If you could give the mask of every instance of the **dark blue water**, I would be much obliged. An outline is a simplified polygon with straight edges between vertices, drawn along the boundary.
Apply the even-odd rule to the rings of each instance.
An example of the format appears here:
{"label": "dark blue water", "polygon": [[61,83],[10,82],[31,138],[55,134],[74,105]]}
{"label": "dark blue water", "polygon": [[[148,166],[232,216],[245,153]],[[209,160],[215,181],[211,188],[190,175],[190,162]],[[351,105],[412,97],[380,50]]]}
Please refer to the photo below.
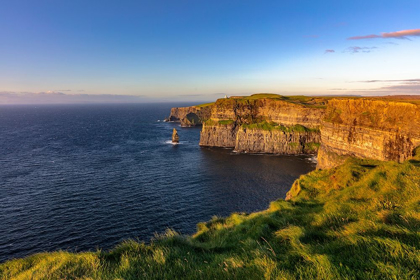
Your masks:
{"label": "dark blue water", "polygon": [[[248,212],[265,209],[270,201],[284,197],[294,180],[300,175],[314,169],[314,164],[304,157],[235,155],[230,150],[202,148],[198,146],[200,128],[180,128],[179,124],[158,122],[168,115],[173,104],[143,105],[66,105],[44,106],[0,106],[0,261],[29,255],[38,252],[62,249],[74,251],[108,249],[125,239],[136,238],[146,241],[156,232],[161,233],[168,227],[187,235],[194,232],[198,222],[209,220],[213,215],[226,216],[233,212]],[[175,146],[169,143],[174,126],[178,129],[181,143]]]}

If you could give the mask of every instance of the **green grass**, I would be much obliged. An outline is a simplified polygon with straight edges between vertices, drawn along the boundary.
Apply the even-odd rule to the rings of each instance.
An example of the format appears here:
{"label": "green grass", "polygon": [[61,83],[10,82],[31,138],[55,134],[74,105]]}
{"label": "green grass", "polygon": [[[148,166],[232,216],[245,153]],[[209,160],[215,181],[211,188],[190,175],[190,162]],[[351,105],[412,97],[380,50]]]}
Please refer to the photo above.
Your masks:
{"label": "green grass", "polygon": [[286,126],[272,122],[268,122],[264,121],[262,122],[255,123],[249,124],[243,124],[242,127],[248,129],[258,129],[270,131],[275,130],[280,130],[286,132],[319,132],[319,130],[317,129],[313,129],[300,125]]}
{"label": "green grass", "polygon": [[229,125],[234,123],[234,120],[219,120],[218,123],[224,125]]}
{"label": "green grass", "polygon": [[215,102],[210,102],[212,103],[206,103],[195,106],[197,107],[207,107],[211,106],[215,104]]}
{"label": "green grass", "polygon": [[218,125],[229,125],[234,123],[236,121],[228,119],[226,120],[218,120],[218,121],[211,119],[209,119],[205,121],[205,125],[209,126]]}
{"label": "green grass", "polygon": [[295,104],[300,105],[302,105],[306,107],[314,108],[318,108],[325,109],[326,107],[327,101],[333,97],[327,97],[301,96],[285,96],[276,94],[264,93],[257,93],[259,94],[254,94],[250,96],[245,96],[240,99],[244,100],[248,100],[267,99],[274,99],[284,101]]}
{"label": "green grass", "polygon": [[420,279],[420,154],[416,157],[402,164],[349,158],[342,166],[329,170],[318,170],[302,176],[294,183],[288,195],[291,199],[287,201],[281,199],[271,203],[267,210],[250,214],[236,213],[226,218],[215,217],[208,222],[198,224],[197,232],[192,236],[182,236],[169,230],[163,236],[158,236],[148,244],[128,240],[107,253],[102,251],[74,254],[65,252],[43,253],[20,259],[9,261],[0,265],[0,279],[215,279]]}

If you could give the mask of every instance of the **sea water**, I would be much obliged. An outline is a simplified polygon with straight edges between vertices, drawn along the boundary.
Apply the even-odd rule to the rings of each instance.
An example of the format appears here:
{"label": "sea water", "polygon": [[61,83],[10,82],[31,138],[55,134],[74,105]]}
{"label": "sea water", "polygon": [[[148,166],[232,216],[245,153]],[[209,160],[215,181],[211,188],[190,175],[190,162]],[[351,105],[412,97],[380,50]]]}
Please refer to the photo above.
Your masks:
{"label": "sea water", "polygon": [[[234,154],[231,149],[199,147],[200,128],[181,128],[178,123],[167,123],[162,120],[168,116],[171,107],[191,104],[120,104],[115,105],[44,105],[0,106],[0,262],[40,252],[58,250],[80,251],[102,249],[107,250],[126,239],[136,239],[148,242],[155,233],[163,233],[168,227],[183,234],[190,234],[195,231],[197,223],[208,220],[213,216],[226,216],[233,212],[250,212],[266,209],[271,201],[284,197],[295,179],[316,167],[309,157],[293,156],[253,155]],[[177,146],[170,142],[173,128],[178,130],[180,142]]]}

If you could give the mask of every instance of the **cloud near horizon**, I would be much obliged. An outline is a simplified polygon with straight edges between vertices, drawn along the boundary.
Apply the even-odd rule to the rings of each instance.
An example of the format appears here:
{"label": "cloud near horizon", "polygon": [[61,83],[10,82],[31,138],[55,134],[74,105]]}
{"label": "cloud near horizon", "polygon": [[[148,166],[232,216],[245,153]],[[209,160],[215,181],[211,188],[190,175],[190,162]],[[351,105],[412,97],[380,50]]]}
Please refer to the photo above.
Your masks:
{"label": "cloud near horizon", "polygon": [[357,82],[369,83],[386,82],[396,82],[413,83],[420,83],[420,79],[404,79],[400,80],[371,80],[359,81]]}
{"label": "cloud near horizon", "polygon": [[399,79],[401,80],[395,79],[397,80],[373,80],[355,81],[352,83],[365,83],[369,84],[370,83],[379,84],[378,88],[368,89],[361,89],[354,91],[364,94],[372,95],[372,94],[376,95],[383,94],[390,95],[388,94],[397,95],[420,95],[420,79]]}
{"label": "cloud near horizon", "polygon": [[324,53],[324,54],[331,53],[335,53],[335,50],[331,49],[326,49]]}
{"label": "cloud near horizon", "polygon": [[152,100],[144,96],[126,95],[90,94],[67,94],[60,91],[34,92],[22,92],[0,91],[0,104],[61,104],[84,103],[138,103],[148,101]]}
{"label": "cloud near horizon", "polygon": [[411,29],[407,30],[403,30],[394,32],[384,32],[379,35],[374,34],[362,36],[355,36],[347,38],[349,40],[357,40],[366,39],[385,38],[391,38],[404,39],[408,39],[408,37],[415,36],[420,36],[420,29]]}

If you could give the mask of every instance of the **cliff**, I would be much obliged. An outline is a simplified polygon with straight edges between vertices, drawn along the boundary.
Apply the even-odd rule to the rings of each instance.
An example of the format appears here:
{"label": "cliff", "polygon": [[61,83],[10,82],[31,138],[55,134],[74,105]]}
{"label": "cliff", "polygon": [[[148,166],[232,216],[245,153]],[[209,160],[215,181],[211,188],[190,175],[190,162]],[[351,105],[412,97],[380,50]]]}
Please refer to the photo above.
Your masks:
{"label": "cliff", "polygon": [[315,154],[318,150],[320,139],[319,127],[324,113],[325,99],[321,98],[297,97],[293,98],[276,95],[254,95],[249,97],[240,97],[217,100],[212,107],[210,119],[203,124],[200,140],[200,145],[205,146],[234,148],[236,152],[253,153],[296,154]]}
{"label": "cliff", "polygon": [[278,153],[285,154],[314,154],[318,149],[320,141],[320,133],[317,131],[286,131],[278,129],[271,130],[257,129],[252,129],[242,127],[241,126],[237,132],[234,150],[237,152],[246,153],[269,153],[274,154]]}
{"label": "cliff", "polygon": [[387,161],[390,160],[401,162],[409,158],[413,155],[414,148],[420,145],[420,105],[418,104],[400,101],[391,101],[387,100],[359,98],[355,99],[341,98],[329,100],[326,112],[321,124],[321,145],[318,156],[318,168],[330,168],[342,164],[346,158],[350,157],[367,158]]}
{"label": "cliff", "polygon": [[409,96],[400,97],[396,96],[365,98],[321,98],[298,96],[288,97],[271,94],[258,94],[246,97],[233,97],[218,100],[213,104],[197,111],[197,106],[182,108],[174,108],[171,112],[171,116],[188,120],[188,114],[200,115],[199,120],[192,123],[203,123],[200,139],[200,146],[220,147],[233,148],[236,152],[247,153],[302,154],[318,154],[318,163],[317,168],[322,169],[334,167],[343,163],[347,158],[352,157],[401,162],[412,157],[414,148],[420,145],[420,98]]}
{"label": "cliff", "polygon": [[209,104],[204,104],[196,106],[184,107],[176,107],[171,109],[170,116],[164,120],[169,121],[177,121],[181,122],[181,126],[185,127],[189,127],[193,126],[200,125],[208,119],[210,118],[211,110],[213,103],[207,103]]}

